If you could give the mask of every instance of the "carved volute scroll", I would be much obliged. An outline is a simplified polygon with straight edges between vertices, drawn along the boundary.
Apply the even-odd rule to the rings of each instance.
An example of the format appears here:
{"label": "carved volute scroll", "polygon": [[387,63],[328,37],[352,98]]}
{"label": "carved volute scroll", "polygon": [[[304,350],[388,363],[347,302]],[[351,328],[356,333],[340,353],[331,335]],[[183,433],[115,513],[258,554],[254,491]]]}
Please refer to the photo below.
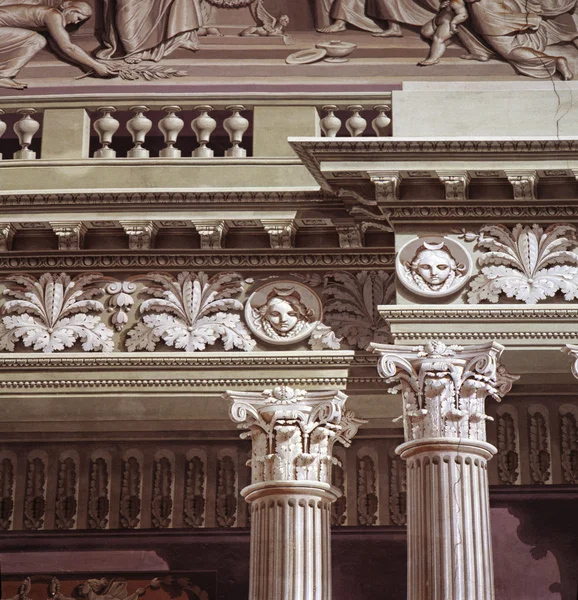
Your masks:
{"label": "carved volute scroll", "polygon": [[403,416],[406,441],[434,438],[465,439],[486,442],[485,421],[491,419],[485,413],[485,398],[490,396],[499,401],[510,389],[517,377],[511,375],[500,365],[499,360],[504,348],[499,344],[493,343],[477,346],[448,346],[438,341],[433,341],[424,346],[412,347],[372,344],[374,351],[382,354],[378,367],[379,372],[386,382],[395,384],[390,392],[401,392],[404,412]]}

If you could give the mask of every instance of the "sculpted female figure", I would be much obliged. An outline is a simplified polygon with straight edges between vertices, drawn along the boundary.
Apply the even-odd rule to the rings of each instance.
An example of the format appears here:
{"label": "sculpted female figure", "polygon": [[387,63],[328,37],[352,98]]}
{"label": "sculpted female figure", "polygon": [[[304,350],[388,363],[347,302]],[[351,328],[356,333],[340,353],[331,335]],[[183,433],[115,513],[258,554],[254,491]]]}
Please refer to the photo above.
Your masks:
{"label": "sculpted female figure", "polygon": [[103,59],[118,57],[124,58],[128,62],[135,63],[144,60],[158,61],[180,48],[194,51],[198,49],[198,32],[202,28],[203,20],[200,0],[103,0],[104,25],[101,49],[97,53],[97,57]]}
{"label": "sculpted female figure", "polygon": [[43,4],[9,4],[12,0],[1,0],[0,5],[0,87],[19,89],[25,89],[28,85],[15,79],[19,72],[31,59],[35,54],[45,47],[47,39],[38,32],[46,32],[50,41],[54,43],[57,50],[76,63],[86,67],[99,76],[114,75],[113,70],[90,56],[78,46],[72,43],[66,28],[71,25],[80,25],[92,16],[92,8],[88,3],[80,0],[64,0],[57,9]]}

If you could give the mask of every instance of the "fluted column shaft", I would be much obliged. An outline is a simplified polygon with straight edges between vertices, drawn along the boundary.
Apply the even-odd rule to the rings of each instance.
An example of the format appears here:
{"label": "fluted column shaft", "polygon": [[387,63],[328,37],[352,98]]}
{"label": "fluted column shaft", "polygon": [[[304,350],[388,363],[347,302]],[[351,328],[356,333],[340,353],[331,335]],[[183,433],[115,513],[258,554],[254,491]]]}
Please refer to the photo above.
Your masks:
{"label": "fluted column shaft", "polygon": [[509,390],[516,377],[510,375],[498,363],[504,347],[494,343],[470,347],[447,346],[439,342],[433,342],[423,347],[409,347],[374,344],[374,350],[383,355],[378,369],[387,382],[398,384],[392,391],[401,391],[403,399],[405,442],[395,450],[407,462],[408,548],[408,600],[495,600],[489,508],[487,462],[497,450],[486,442],[485,421],[489,419],[485,412],[485,400],[488,395],[498,399]]}
{"label": "fluted column shaft", "polygon": [[252,483],[241,492],[251,507],[251,545],[250,600],[331,600],[331,572],[330,527],[331,505],[342,493],[331,485],[332,447],[338,440],[347,446],[363,421],[356,419],[351,411],[342,411],[347,397],[339,391],[307,392],[282,386],[262,393],[242,392],[226,392],[231,404],[230,415],[239,427],[249,429],[243,436],[252,438]]}

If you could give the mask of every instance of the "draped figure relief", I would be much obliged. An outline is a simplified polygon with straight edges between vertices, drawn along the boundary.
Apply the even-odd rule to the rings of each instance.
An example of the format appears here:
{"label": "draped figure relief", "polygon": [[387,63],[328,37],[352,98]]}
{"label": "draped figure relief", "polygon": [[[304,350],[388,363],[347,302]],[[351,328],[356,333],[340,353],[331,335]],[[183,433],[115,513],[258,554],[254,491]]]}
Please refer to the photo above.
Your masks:
{"label": "draped figure relief", "polygon": [[74,62],[91,70],[98,76],[107,76],[113,74],[110,68],[93,58],[78,46],[72,43],[67,28],[80,25],[92,16],[92,7],[86,2],[75,0],[65,0],[55,8],[44,3],[31,1],[24,3],[14,4],[14,0],[0,0],[0,87],[19,89],[27,88],[27,84],[15,79],[22,68],[41,50],[46,46],[47,40],[54,46],[55,50]]}
{"label": "draped figure relief", "polygon": [[362,30],[374,33],[382,33],[382,29],[369,17],[366,14],[366,0],[315,0],[315,20],[317,31],[323,33],[334,33],[346,31],[348,25],[352,25]]}
{"label": "draped figure relief", "polygon": [[103,0],[103,10],[104,24],[101,48],[96,52],[99,59],[124,58],[126,62],[136,63],[144,60],[159,61],[180,48],[194,51],[198,50],[198,35],[203,23],[202,9],[200,0]]}

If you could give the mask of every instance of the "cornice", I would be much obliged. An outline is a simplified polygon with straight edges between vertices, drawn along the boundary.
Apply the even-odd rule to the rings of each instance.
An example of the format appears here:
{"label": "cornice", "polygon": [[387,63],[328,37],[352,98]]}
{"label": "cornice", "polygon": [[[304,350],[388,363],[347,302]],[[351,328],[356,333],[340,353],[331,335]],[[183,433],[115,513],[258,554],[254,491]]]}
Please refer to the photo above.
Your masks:
{"label": "cornice", "polygon": [[265,190],[243,191],[206,191],[196,192],[183,190],[162,192],[144,189],[133,191],[96,192],[83,190],[64,193],[55,192],[31,193],[0,193],[0,206],[6,207],[38,206],[44,208],[55,206],[61,208],[66,206],[77,207],[111,206],[116,210],[123,206],[151,205],[156,206],[161,205],[165,207],[174,206],[182,207],[189,205],[199,206],[204,205],[211,207],[222,204],[235,206],[262,205],[302,206],[336,203],[335,197],[316,190]]}
{"label": "cornice", "polygon": [[238,352],[222,352],[186,353],[172,352],[108,354],[98,353],[89,354],[79,353],[39,355],[30,353],[0,354],[0,369],[87,369],[152,369],[181,369],[210,368],[215,369],[232,368],[289,366],[294,367],[346,367],[352,364],[356,358],[353,351],[328,351],[324,352],[304,351],[292,352],[266,352],[249,354]]}
{"label": "cornice", "polygon": [[77,272],[91,269],[103,272],[123,270],[132,270],[136,271],[158,269],[165,271],[178,270],[214,270],[235,269],[266,270],[283,268],[298,269],[327,269],[354,270],[372,268],[393,268],[395,259],[394,251],[384,252],[377,249],[344,250],[338,249],[331,250],[295,249],[281,251],[275,250],[259,250],[237,249],[202,251],[177,250],[172,252],[146,251],[133,252],[125,251],[112,252],[108,251],[48,252],[44,254],[25,252],[13,252],[0,254],[0,271],[9,272],[19,271],[34,272],[43,272],[57,270],[65,270],[69,272]]}
{"label": "cornice", "polygon": [[389,305],[379,306],[378,310],[388,321],[425,320],[429,321],[433,318],[446,321],[479,320],[490,321],[497,320],[501,322],[505,320],[525,321],[548,320],[552,319],[574,321],[578,320],[578,306],[555,304],[537,306],[496,304],[498,305],[478,305],[474,306],[466,305],[450,305],[443,306],[431,305],[416,307],[409,305],[399,305],[395,306]]}

